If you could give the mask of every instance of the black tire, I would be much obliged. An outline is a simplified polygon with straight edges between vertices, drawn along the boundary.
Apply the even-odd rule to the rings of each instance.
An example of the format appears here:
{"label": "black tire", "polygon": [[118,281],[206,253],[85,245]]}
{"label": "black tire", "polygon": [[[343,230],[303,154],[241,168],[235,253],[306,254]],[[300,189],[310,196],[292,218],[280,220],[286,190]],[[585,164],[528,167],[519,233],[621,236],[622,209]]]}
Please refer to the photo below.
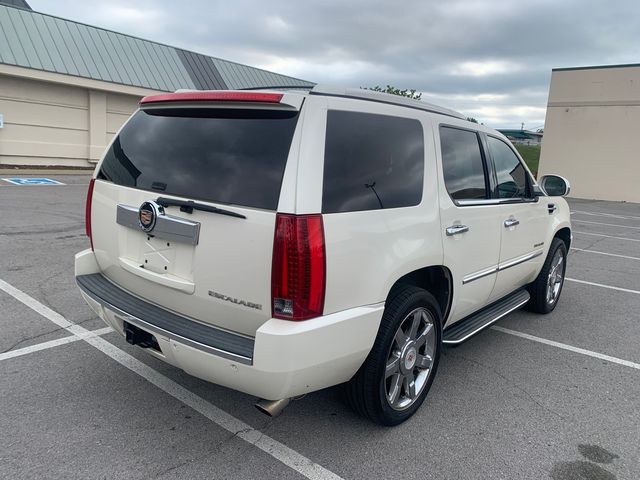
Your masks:
{"label": "black tire", "polygon": [[[425,290],[411,286],[402,286],[394,291],[385,308],[380,327],[373,347],[364,363],[355,375],[345,386],[347,402],[357,413],[381,425],[390,426],[398,425],[412,416],[422,404],[427,395],[436,374],[441,350],[442,328],[442,316],[435,298]],[[431,346],[432,360],[420,392],[416,392],[411,404],[402,410],[392,408],[387,397],[387,378],[385,373],[388,360],[396,341],[398,329],[414,318],[408,316],[417,310],[426,314],[422,317],[433,324],[432,332],[425,327],[423,332],[429,331],[429,340],[424,340]],[[418,353],[427,347],[416,347],[416,357],[425,357]],[[403,357],[400,355],[397,361],[406,368]],[[416,363],[415,367],[409,367],[410,370],[416,367],[416,372],[421,371]],[[416,375],[414,383],[414,390],[418,379]],[[435,338],[430,336],[435,333]]]}
{"label": "black tire", "polygon": [[[565,244],[560,238],[553,238],[548,254],[541,271],[535,281],[529,285],[528,289],[532,297],[526,306],[527,310],[543,314],[547,314],[554,310],[557,305],[564,284],[567,262],[567,249]],[[558,252],[562,257],[562,266],[561,279],[557,293],[551,301],[548,296],[548,284],[553,267],[554,258]]]}

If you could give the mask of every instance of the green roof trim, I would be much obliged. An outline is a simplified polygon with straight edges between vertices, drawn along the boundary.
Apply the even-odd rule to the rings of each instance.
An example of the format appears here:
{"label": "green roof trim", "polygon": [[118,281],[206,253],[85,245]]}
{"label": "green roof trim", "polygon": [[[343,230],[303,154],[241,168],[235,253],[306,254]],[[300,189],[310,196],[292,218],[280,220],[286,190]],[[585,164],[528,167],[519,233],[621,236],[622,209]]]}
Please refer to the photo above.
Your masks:
{"label": "green roof trim", "polygon": [[314,83],[300,79],[188,51],[163,44],[57,17],[0,3],[0,63],[10,65],[149,89],[171,92],[180,89],[237,89],[275,86],[290,87],[314,87]]}

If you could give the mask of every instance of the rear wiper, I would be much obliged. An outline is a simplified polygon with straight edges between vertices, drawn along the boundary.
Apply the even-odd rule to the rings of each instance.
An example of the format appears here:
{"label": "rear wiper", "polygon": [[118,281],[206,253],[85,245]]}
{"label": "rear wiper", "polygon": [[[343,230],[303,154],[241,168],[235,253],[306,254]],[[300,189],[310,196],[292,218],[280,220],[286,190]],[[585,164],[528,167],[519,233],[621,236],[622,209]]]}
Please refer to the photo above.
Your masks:
{"label": "rear wiper", "polygon": [[176,206],[180,207],[180,211],[191,214],[193,210],[197,210],[225,215],[238,218],[246,219],[246,216],[232,211],[191,201],[185,201],[163,197],[157,197],[156,203],[164,207]]}

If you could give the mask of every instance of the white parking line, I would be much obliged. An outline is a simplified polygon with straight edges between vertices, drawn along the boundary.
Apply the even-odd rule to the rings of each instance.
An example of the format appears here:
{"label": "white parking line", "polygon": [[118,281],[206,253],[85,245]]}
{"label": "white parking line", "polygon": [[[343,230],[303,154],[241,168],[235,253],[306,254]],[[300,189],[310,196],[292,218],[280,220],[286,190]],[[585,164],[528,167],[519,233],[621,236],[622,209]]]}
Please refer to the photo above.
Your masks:
{"label": "white parking line", "polygon": [[640,220],[639,216],[626,215],[612,214],[608,213],[592,212],[581,211],[575,210],[577,211],[571,211],[571,214],[579,214],[597,216],[602,216],[614,218],[625,219],[636,219]]}
{"label": "white parking line", "polygon": [[632,226],[616,224],[605,223],[601,222],[587,221],[575,219],[572,219],[571,222],[574,223],[579,223],[590,224],[608,226],[623,228],[634,229],[640,230],[640,226]]}
{"label": "white parking line", "polygon": [[571,247],[570,251],[571,250],[590,253],[610,256],[623,258],[628,259],[636,260],[640,260],[640,257],[629,256],[625,255],[611,253],[592,250],[579,248]]}
{"label": "white parking line", "polygon": [[49,320],[90,344],[123,366],[141,376],[154,385],[183,403],[234,435],[255,446],[307,478],[321,480],[342,480],[339,476],[316,463],[299,453],[229,414],[133,357],[119,348],[81,326],[70,322],[61,315],[42,304],[32,297],[0,279],[0,289]]}
{"label": "white parking line", "polygon": [[628,293],[639,294],[640,296],[640,291],[613,286],[609,285],[586,281],[567,277],[564,280],[569,281],[599,287],[609,289],[620,291]]}
{"label": "white parking line", "polygon": [[106,334],[114,331],[109,327],[105,327],[97,330],[88,331],[89,333],[85,335],[73,335],[41,343],[18,349],[0,353],[0,361],[25,355],[35,352],[71,343],[82,340],[87,336],[98,336]]}
{"label": "white parking line", "polygon": [[637,239],[625,237],[612,236],[603,234],[592,233],[586,232],[575,231],[572,233],[587,235],[603,237],[609,238],[616,239],[631,241],[636,242],[640,242],[640,239]]}
{"label": "white parking line", "polygon": [[78,186],[82,187],[87,188],[89,184],[67,184],[45,185],[24,185],[6,184],[0,183],[0,186],[5,187],[42,187],[46,186],[67,187],[74,187]]}
{"label": "white parking line", "polygon": [[622,365],[628,367],[640,370],[640,364],[626,360],[592,351],[535,336],[520,332],[494,325],[491,329],[507,334],[519,337],[533,341],[584,355]]}

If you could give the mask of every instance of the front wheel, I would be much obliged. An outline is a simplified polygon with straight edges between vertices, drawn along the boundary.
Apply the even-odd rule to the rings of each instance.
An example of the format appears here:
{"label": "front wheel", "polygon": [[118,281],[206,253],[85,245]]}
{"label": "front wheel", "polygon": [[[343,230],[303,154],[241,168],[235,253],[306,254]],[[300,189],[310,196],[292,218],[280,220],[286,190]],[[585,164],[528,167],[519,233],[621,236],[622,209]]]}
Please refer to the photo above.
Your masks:
{"label": "front wheel", "polygon": [[526,308],[535,312],[546,314],[555,309],[563,287],[565,276],[567,260],[567,249],[565,243],[558,238],[554,238],[551,244],[548,255],[540,273],[536,279],[529,287],[531,298]]}
{"label": "front wheel", "polygon": [[372,349],[364,364],[346,386],[347,400],[357,412],[379,424],[390,426],[399,424],[411,417],[423,402],[431,386],[437,369],[440,353],[442,332],[440,311],[434,297],[423,289],[407,286],[397,291],[385,309],[377,337]]}

